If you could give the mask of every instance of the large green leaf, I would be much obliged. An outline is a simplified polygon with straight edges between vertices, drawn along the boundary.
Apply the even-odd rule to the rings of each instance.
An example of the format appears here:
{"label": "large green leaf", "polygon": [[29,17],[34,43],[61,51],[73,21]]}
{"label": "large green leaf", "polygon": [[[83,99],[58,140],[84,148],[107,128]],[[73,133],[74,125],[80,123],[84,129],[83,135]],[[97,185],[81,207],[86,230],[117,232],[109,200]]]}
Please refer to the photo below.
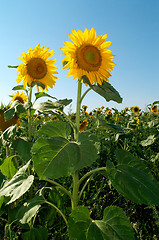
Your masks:
{"label": "large green leaf", "polygon": [[[90,166],[97,158],[97,152],[96,148],[88,136],[82,134],[79,138],[79,143],[71,141],[65,138],[60,136],[50,137],[42,137],[38,139],[35,143],[32,148],[32,152],[33,156],[32,159],[34,163],[34,167],[40,179],[53,178],[57,178],[68,175],[78,169],[80,169],[86,166]],[[65,134],[61,131],[61,135]]]}
{"label": "large green leaf", "polygon": [[67,123],[62,121],[50,121],[52,122],[48,122],[40,128],[37,134],[37,136],[42,137],[40,136],[50,137],[54,137],[58,136],[66,138],[69,132],[70,132],[70,128],[69,128]]}
{"label": "large green leaf", "polygon": [[134,240],[134,237],[133,230],[129,221],[125,213],[121,208],[114,206],[107,207],[104,211],[104,216],[102,220],[93,220],[91,219],[89,214],[89,210],[85,207],[80,206],[75,208],[70,215],[68,222],[69,227],[68,228],[70,240],[124,240]]}
{"label": "large green leaf", "polygon": [[118,160],[118,162],[117,166],[114,166],[109,160],[107,163],[107,172],[108,176],[112,183],[112,184],[120,194],[136,203],[141,204],[154,204],[159,206],[159,185],[158,183],[153,177],[149,170],[147,169],[142,160],[138,159],[128,152],[124,150],[116,150],[116,156]]}
{"label": "large green leaf", "polygon": [[22,239],[25,240],[48,240],[48,230],[46,228],[42,227],[40,228],[31,228],[31,230],[22,234]]}
{"label": "large green leaf", "polygon": [[16,156],[11,156],[9,157],[8,157],[4,159],[2,164],[0,165],[0,169],[3,174],[9,179],[10,179],[14,176],[17,171],[17,168],[16,170],[15,166],[13,162],[13,158]]}
{"label": "large green leaf", "polygon": [[26,172],[28,167],[30,163],[30,160],[28,163],[18,170],[18,171],[13,177],[10,181],[6,181],[4,185],[0,190],[0,197],[3,196],[10,197],[10,201],[6,204],[9,204],[20,198],[24,193],[26,193],[31,186],[33,182],[34,178],[33,174],[28,176],[27,172]]}
{"label": "large green leaf", "polygon": [[18,153],[21,158],[25,161],[27,162],[28,161],[31,159],[31,154],[30,150],[31,152],[32,143],[26,140],[28,139],[24,138],[19,138],[17,139],[13,142],[14,149],[18,152]]}
{"label": "large green leaf", "polygon": [[96,84],[98,85],[91,85],[87,77],[85,76],[82,77],[82,78],[84,82],[84,83],[88,84],[90,88],[100,95],[105,98],[106,101],[108,101],[112,100],[118,103],[121,103],[122,102],[122,98],[121,98],[119,93],[111,86],[111,84],[105,81],[103,81],[102,85]]}
{"label": "large green leaf", "polygon": [[24,203],[22,207],[19,209],[16,217],[19,219],[22,224],[28,223],[36,214],[41,206],[41,203],[42,205],[45,201],[45,198],[41,195],[37,195],[32,199],[31,199]]}
{"label": "large green leaf", "polygon": [[35,106],[35,109],[39,111],[48,113],[51,112],[56,109],[62,109],[66,106],[70,104],[72,101],[72,99],[65,99],[61,100],[58,101],[54,102],[53,102],[49,100],[45,102],[40,103]]}

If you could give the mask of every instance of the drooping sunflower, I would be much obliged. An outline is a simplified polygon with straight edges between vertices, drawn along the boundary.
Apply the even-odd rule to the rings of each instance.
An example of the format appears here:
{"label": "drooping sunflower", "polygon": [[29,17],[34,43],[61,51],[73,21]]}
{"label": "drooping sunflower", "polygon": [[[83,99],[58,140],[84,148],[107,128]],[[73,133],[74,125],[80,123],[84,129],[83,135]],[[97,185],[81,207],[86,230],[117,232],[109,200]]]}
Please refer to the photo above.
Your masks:
{"label": "drooping sunflower", "polygon": [[112,66],[116,64],[113,61],[114,54],[112,55],[110,50],[107,49],[111,44],[110,40],[105,42],[107,35],[96,36],[96,32],[94,28],[90,30],[85,29],[84,33],[80,30],[72,30],[72,34],[68,34],[73,43],[68,41],[64,41],[65,46],[60,49],[64,52],[62,54],[66,55],[62,62],[63,64],[67,64],[63,67],[64,69],[69,68],[68,76],[73,76],[73,79],[79,78],[82,83],[82,76],[87,76],[91,85],[99,83],[98,84],[102,85],[103,81],[108,81],[108,79],[111,75],[112,70],[115,68]]}
{"label": "drooping sunflower", "polygon": [[39,87],[43,90],[49,91],[47,87],[52,88],[54,84],[55,85],[57,77],[53,75],[57,73],[56,68],[57,68],[54,64],[56,60],[57,59],[48,59],[54,55],[54,51],[53,50],[49,51],[51,49],[42,47],[41,48],[39,43],[33,50],[29,49],[27,53],[22,53],[22,57],[18,58],[24,62],[20,64],[17,68],[17,83],[23,81],[23,84],[25,88],[28,84],[28,86],[32,86],[36,85],[37,86],[37,90],[39,90]]}
{"label": "drooping sunflower", "polygon": [[18,92],[14,92],[16,93],[12,95],[12,102],[17,101],[15,100],[19,100],[23,105],[26,101],[28,101],[26,94],[23,92],[19,93],[19,91],[16,91]]}
{"label": "drooping sunflower", "polygon": [[151,109],[152,112],[157,112],[157,105],[156,104],[152,106]]}

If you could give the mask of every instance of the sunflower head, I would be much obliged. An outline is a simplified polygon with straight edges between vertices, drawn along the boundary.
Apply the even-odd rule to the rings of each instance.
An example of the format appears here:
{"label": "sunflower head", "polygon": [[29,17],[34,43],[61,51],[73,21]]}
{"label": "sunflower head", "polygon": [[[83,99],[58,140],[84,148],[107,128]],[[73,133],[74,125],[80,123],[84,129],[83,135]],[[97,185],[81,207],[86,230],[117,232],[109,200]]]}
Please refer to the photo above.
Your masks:
{"label": "sunflower head", "polygon": [[85,120],[80,123],[79,132],[83,132],[85,130],[89,123],[87,120]]}
{"label": "sunflower head", "polygon": [[83,111],[87,111],[86,110],[88,107],[89,106],[83,105],[82,107]]}
{"label": "sunflower head", "polygon": [[132,106],[132,110],[133,112],[138,114],[140,109],[138,106],[134,106],[133,108]]}
{"label": "sunflower head", "polygon": [[112,70],[114,69],[113,65],[115,65],[113,61],[114,54],[112,55],[110,50],[106,49],[111,45],[110,41],[105,42],[107,35],[96,36],[96,32],[94,28],[90,29],[92,30],[87,30],[86,28],[84,32],[78,30],[72,30],[72,34],[69,34],[69,38],[73,41],[72,42],[64,41],[65,46],[60,49],[63,50],[63,54],[66,55],[62,62],[66,64],[62,67],[70,69],[67,76],[73,76],[73,79],[79,78],[83,82],[82,77],[85,76],[89,79],[90,84],[98,84],[102,85],[103,81],[108,81],[108,79],[111,75]]}
{"label": "sunflower head", "polygon": [[37,90],[39,90],[39,86],[44,92],[44,90],[48,90],[47,86],[48,87],[52,88],[55,84],[57,77],[53,75],[58,73],[55,71],[56,67],[54,64],[56,60],[57,59],[48,59],[54,55],[54,54],[53,50],[49,52],[49,48],[40,47],[39,43],[33,50],[29,49],[27,53],[22,53],[22,57],[18,58],[24,62],[20,64],[17,69],[17,83],[23,81],[23,84],[25,88],[28,84],[28,86],[32,86],[36,85],[37,86]]}
{"label": "sunflower head", "polygon": [[27,101],[28,101],[26,94],[22,92],[20,94],[19,91],[16,92],[16,93],[12,95],[12,102],[16,101],[17,100],[21,102],[23,104]]}
{"label": "sunflower head", "polygon": [[151,111],[155,113],[156,111],[157,113],[157,105],[156,104],[151,107]]}

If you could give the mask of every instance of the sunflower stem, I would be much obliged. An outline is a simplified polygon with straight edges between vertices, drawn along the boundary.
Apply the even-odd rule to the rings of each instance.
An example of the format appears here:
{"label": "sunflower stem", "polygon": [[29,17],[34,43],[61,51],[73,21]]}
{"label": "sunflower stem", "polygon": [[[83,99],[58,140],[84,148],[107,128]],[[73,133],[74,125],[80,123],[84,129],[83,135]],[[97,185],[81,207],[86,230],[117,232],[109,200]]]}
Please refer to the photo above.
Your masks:
{"label": "sunflower stem", "polygon": [[32,136],[31,129],[31,105],[32,91],[32,87],[30,87],[29,91],[28,102],[30,105],[30,106],[28,110],[28,140],[31,141],[31,134]]}
{"label": "sunflower stem", "polygon": [[83,99],[86,95],[92,88],[88,88],[82,96],[80,100],[80,104],[81,103]]}
{"label": "sunflower stem", "polygon": [[[76,115],[76,126],[74,130],[74,137],[75,141],[78,141],[79,133],[80,114],[81,101],[81,97],[82,85],[81,81],[78,78],[78,85],[77,98]],[[79,183],[78,185],[79,179],[79,175],[78,170],[76,170],[73,175],[73,188],[72,205],[72,209],[74,209],[78,204],[79,198],[78,194],[79,188]]]}

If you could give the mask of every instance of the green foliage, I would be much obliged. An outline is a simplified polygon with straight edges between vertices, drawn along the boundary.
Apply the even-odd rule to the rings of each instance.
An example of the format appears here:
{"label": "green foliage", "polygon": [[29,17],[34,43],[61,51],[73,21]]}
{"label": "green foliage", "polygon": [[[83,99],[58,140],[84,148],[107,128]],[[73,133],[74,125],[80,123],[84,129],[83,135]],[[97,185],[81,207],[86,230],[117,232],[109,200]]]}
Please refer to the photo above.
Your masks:
{"label": "green foliage", "polygon": [[10,197],[9,201],[6,203],[9,204],[20,198],[31,186],[33,182],[34,178],[33,174],[28,176],[27,172],[26,172],[28,167],[30,163],[30,160],[27,164],[20,168],[16,174],[13,177],[10,181],[6,181],[2,188],[0,190],[0,197],[3,196]]}
{"label": "green foliage", "polygon": [[0,166],[0,170],[3,174],[4,175],[9,179],[10,179],[16,174],[17,170],[14,164],[14,157],[16,156],[10,156],[12,157],[8,157],[4,159],[2,164]]}
{"label": "green foliage", "polygon": [[121,240],[125,240],[129,239],[132,240],[134,239],[133,232],[131,225],[124,212],[121,208],[114,206],[110,206],[112,207],[107,207],[104,211],[104,215],[102,220],[92,220],[90,217],[89,210],[85,207],[76,207],[72,212],[69,219],[69,226],[68,230],[69,232],[70,240],[76,240],[74,239],[81,240],[112,240],[112,239],[116,240],[121,239]]}
{"label": "green foliage", "polygon": [[29,231],[22,234],[22,239],[25,240],[48,240],[48,232],[46,228],[42,227],[40,228],[33,228]]}
{"label": "green foliage", "polygon": [[159,184],[153,178],[148,170],[144,165],[141,160],[135,157],[127,151],[123,150],[119,149],[121,150],[116,150],[116,155],[118,162],[116,166],[108,160],[107,167],[107,173],[113,185],[117,190],[117,191],[128,199],[131,200],[136,203],[140,204],[144,203],[145,204],[154,204],[159,206]]}
{"label": "green foliage", "polygon": [[116,101],[114,102],[120,103],[122,102],[122,98],[121,98],[119,93],[111,86],[111,84],[105,81],[103,81],[102,85],[96,84],[98,85],[91,85],[87,77],[85,76],[83,76],[83,79],[84,83],[88,84],[90,88],[96,92],[98,94],[105,98],[105,100],[109,102],[111,100]]}

